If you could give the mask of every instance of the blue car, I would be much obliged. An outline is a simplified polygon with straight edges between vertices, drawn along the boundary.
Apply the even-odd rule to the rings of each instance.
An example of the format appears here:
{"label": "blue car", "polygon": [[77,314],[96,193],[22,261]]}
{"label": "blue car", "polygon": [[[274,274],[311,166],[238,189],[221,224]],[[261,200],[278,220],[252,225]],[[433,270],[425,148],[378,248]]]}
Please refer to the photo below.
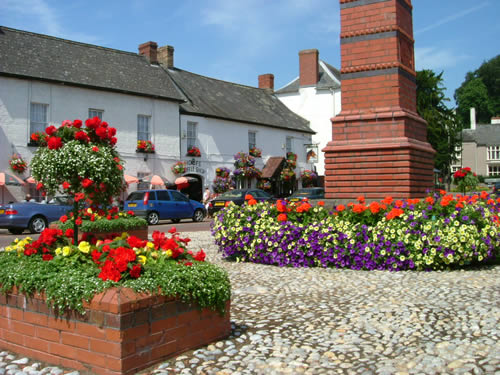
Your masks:
{"label": "blue car", "polygon": [[32,233],[40,233],[47,227],[50,222],[57,221],[63,215],[72,209],[71,203],[67,197],[55,197],[48,203],[26,202],[22,202],[0,205],[0,228],[7,228],[11,234],[21,234],[26,228]]}
{"label": "blue car", "polygon": [[133,211],[136,216],[145,217],[149,225],[154,225],[158,224],[160,220],[169,219],[176,223],[182,219],[189,218],[196,222],[202,222],[206,215],[206,210],[203,204],[190,199],[182,193],[175,190],[142,190],[133,192],[128,196],[124,203],[124,211]]}

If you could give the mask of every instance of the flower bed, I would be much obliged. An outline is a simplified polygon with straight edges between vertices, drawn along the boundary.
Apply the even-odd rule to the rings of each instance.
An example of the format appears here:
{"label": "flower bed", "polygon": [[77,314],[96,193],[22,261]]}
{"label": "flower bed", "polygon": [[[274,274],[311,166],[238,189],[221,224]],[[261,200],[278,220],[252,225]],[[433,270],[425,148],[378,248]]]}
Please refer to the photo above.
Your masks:
{"label": "flower bed", "polygon": [[224,257],[245,261],[283,266],[304,267],[316,266],[374,270],[437,270],[489,261],[498,256],[500,246],[499,223],[500,199],[485,192],[468,196],[454,196],[441,192],[423,199],[395,200],[388,198],[380,202],[365,203],[361,196],[358,202],[347,205],[339,205],[330,211],[320,204],[313,208],[307,201],[291,204],[281,201],[274,205],[249,201],[241,208],[231,204],[217,215],[212,228],[214,237]]}
{"label": "flower bed", "polygon": [[[202,249],[195,253],[187,249],[189,238],[182,238],[174,228],[167,234],[155,231],[151,242],[125,234],[117,238],[109,238],[102,241],[81,241],[76,245],[72,244],[72,233],[65,233],[60,229],[46,229],[35,242],[29,237],[17,240],[0,255],[0,294],[15,295],[13,303],[6,299],[0,300],[2,320],[0,342],[12,350],[50,362],[78,368],[91,366],[93,372],[108,374],[132,373],[165,357],[227,335],[230,329],[229,316],[230,283],[225,271],[204,261],[205,255]],[[141,319],[136,325],[128,325],[133,319]],[[92,321],[94,315],[99,321]]]}

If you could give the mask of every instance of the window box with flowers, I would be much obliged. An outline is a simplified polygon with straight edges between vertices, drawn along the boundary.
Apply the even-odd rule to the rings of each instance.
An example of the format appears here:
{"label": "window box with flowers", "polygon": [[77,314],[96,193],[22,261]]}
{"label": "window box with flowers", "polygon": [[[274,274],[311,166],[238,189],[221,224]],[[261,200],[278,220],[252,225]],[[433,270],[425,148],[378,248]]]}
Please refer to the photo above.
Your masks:
{"label": "window box with flowers", "polygon": [[258,157],[260,158],[262,154],[262,152],[259,148],[255,147],[254,147],[249,150],[249,155],[253,156],[254,157]]}
{"label": "window box with flowers", "polygon": [[174,174],[178,175],[182,174],[186,172],[187,164],[185,161],[178,161],[173,165],[171,169]]}
{"label": "window box with flowers", "polygon": [[194,146],[187,150],[187,152],[186,156],[195,157],[201,157],[201,153],[199,148]]}
{"label": "window box with flowers", "polygon": [[153,153],[155,152],[155,148],[154,144],[151,141],[139,140],[137,142],[137,147],[136,152],[141,153]]}
{"label": "window box with flowers", "polygon": [[13,154],[9,162],[10,169],[14,172],[18,174],[21,174],[25,172],[27,168],[27,164],[21,156],[22,155],[17,154]]}

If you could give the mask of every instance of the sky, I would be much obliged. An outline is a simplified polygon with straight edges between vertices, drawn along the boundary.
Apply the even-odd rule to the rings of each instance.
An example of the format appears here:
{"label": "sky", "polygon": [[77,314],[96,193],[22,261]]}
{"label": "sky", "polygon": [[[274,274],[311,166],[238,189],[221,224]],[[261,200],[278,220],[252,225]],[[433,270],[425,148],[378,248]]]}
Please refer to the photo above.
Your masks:
{"label": "sky", "polygon": [[[159,46],[168,45],[175,46],[174,65],[190,72],[251,86],[258,86],[258,74],[272,73],[275,77],[275,89],[281,88],[298,76],[300,50],[315,48],[319,50],[320,59],[340,69],[340,7],[337,0],[86,0],[0,0],[0,25],[136,53],[138,45],[147,41],[156,41]],[[500,0],[413,0],[413,22],[415,45],[415,61],[417,70],[430,69],[438,73],[442,72],[450,108],[454,106],[453,94],[462,83],[467,72],[476,70],[482,63],[500,54]]]}

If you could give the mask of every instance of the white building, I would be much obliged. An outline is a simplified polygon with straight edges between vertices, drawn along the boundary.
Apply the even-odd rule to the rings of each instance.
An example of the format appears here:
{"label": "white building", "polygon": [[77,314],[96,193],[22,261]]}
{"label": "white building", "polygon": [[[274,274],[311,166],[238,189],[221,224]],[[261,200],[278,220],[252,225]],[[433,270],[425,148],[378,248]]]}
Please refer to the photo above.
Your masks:
{"label": "white building", "polygon": [[[174,182],[176,176],[170,171],[173,164],[181,159],[189,162],[187,174],[194,176],[199,182],[194,198],[201,198],[201,188],[212,183],[215,168],[222,166],[232,167],[233,155],[239,151],[248,152],[250,140],[264,151],[258,165],[262,167],[269,156],[285,156],[282,147],[290,139],[300,165],[305,163],[305,144],[310,143],[313,132],[306,121],[290,111],[268,91],[216,80],[173,68],[173,48],[168,46],[158,48],[155,42],[148,42],[139,46],[139,54],[100,47],[4,27],[0,27],[0,171],[8,171],[8,162],[13,153],[17,153],[29,162],[37,148],[29,144],[31,132],[43,130],[50,124],[60,125],[63,120],[98,116],[117,129],[117,149],[125,161],[125,173],[140,177],[156,174]],[[149,140],[156,146],[153,154],[137,153],[137,140]],[[201,149],[201,158],[189,158],[185,155],[188,141]],[[19,193],[9,187],[6,201],[20,199]],[[21,178],[29,177],[29,170]]]}
{"label": "white building", "polygon": [[[319,59],[319,52],[315,49],[299,51],[299,76],[283,87],[273,93],[290,109],[310,122],[310,126],[317,133],[312,136],[312,144],[316,146],[315,148],[318,157],[316,163],[309,163],[308,168],[311,169],[315,168],[319,175],[324,175],[324,153],[321,151],[332,138],[332,126],[331,119],[341,111],[341,89],[340,72],[329,64]],[[264,87],[270,86],[264,82]]]}

